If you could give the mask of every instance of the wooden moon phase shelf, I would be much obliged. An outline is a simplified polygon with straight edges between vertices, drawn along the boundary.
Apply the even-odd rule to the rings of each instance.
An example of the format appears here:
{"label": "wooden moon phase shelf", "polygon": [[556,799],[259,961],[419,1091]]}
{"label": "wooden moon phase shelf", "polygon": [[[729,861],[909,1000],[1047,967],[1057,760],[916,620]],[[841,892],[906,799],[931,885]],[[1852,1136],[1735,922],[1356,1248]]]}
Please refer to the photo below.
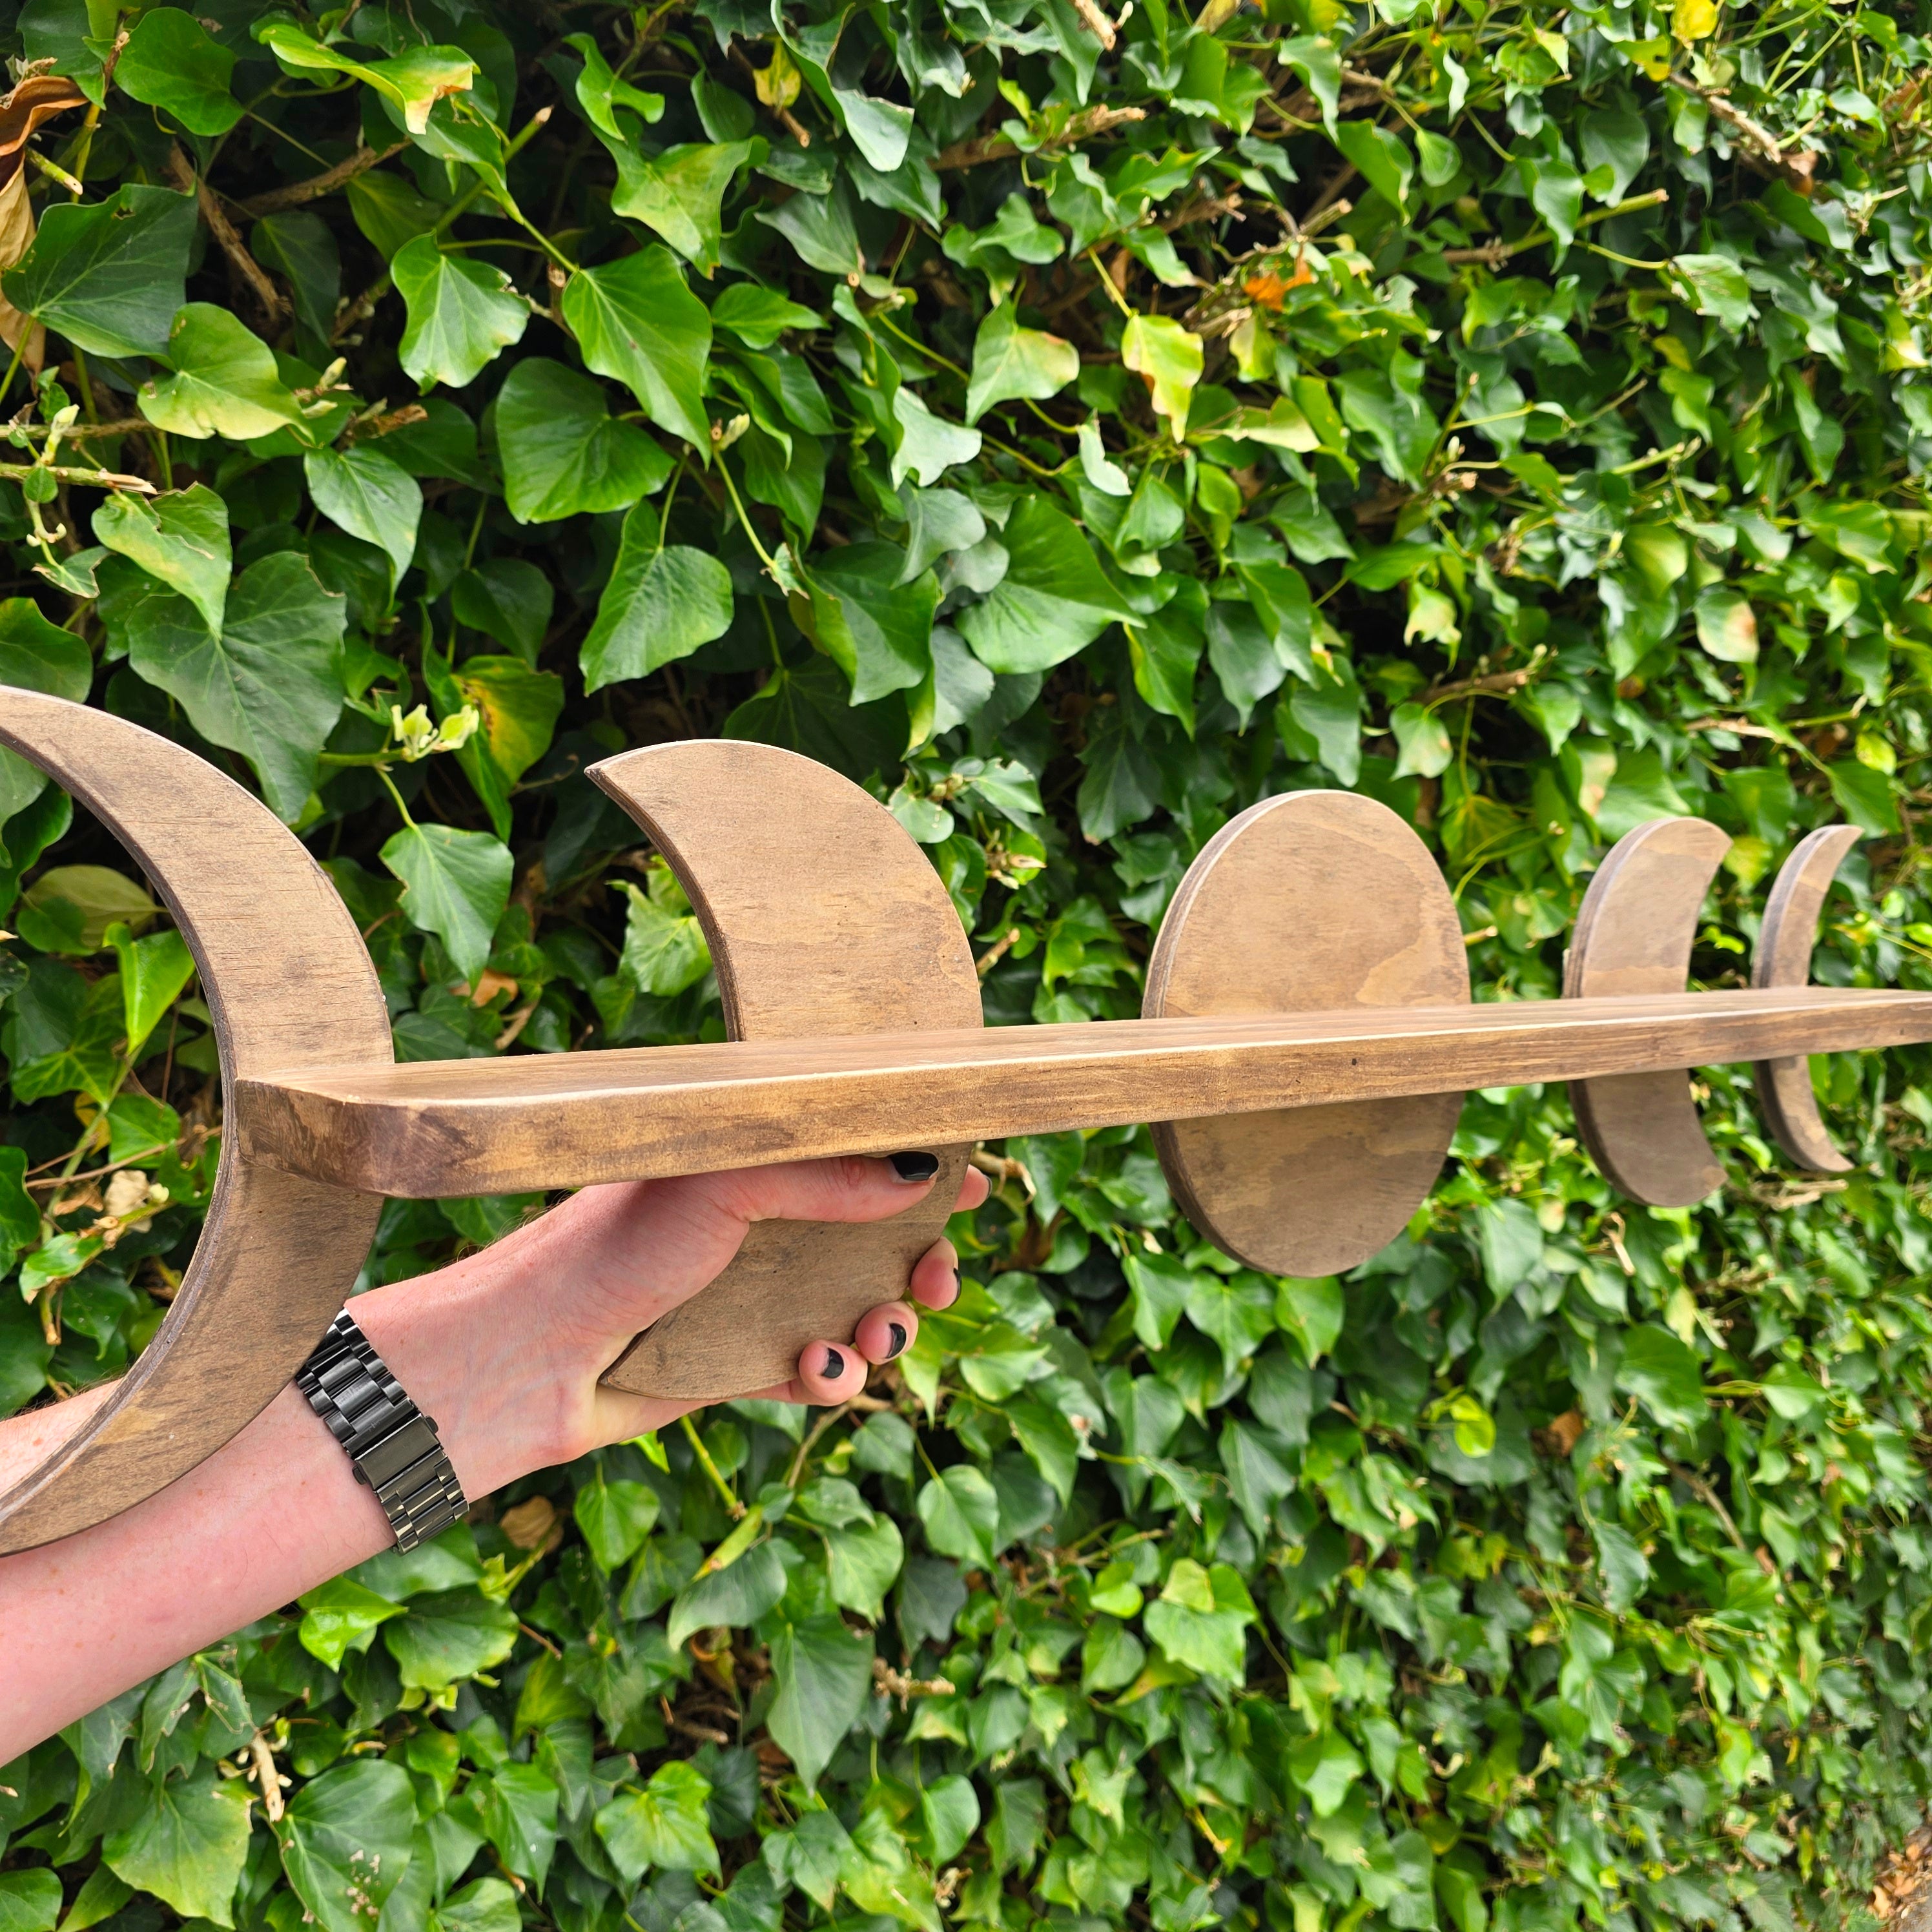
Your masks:
{"label": "wooden moon phase shelf", "polygon": [[[1470,999],[1466,950],[1454,904],[1432,856],[1410,826],[1387,807],[1354,794],[1312,791],[1268,798],[1238,816],[1208,842],[1184,878],[1163,922],[1148,965],[1143,1013],[1156,1018],[1449,1005]],[[1313,1277],[1352,1267],[1393,1240],[1435,1182],[1455,1129],[1462,1094],[1448,1091],[1396,1100],[1357,1100],[1258,1113],[1212,1115],[1157,1124],[1154,1134],[1171,1187],[1191,1222],[1231,1255],[1269,1272]]]}
{"label": "wooden moon phase shelf", "polygon": [[254,797],[188,750],[104,712],[0,686],[0,742],[49,772],[121,838],[150,877],[194,951],[221,1056],[224,1117],[215,1197],[182,1288],[148,1349],[69,1439],[0,1498],[0,1554],[82,1530],[156,1492],[229,1441],[286,1382],[354,1286],[385,1195],[435,1197],[574,1186],[842,1154],[933,1150],[941,1172],[901,1216],[869,1226],[760,1223],[716,1282],[633,1342],[605,1378],[622,1388],[691,1399],[738,1394],[786,1378],[804,1341],[848,1335],[861,1312],[904,1293],[908,1266],[943,1229],[968,1147],[978,1139],[1152,1121],[1176,1196],[1200,1229],[1240,1258],[1275,1272],[1335,1273],[1367,1258],[1396,1232],[1435,1179],[1467,1088],[1568,1079],[1586,1142],[1619,1189],[1655,1204],[1699,1200],[1724,1178],[1696,1119],[1685,1068],[1754,1061],[1769,1128],[1802,1166],[1842,1168],[1811,1100],[1804,1056],[1932,1040],[1932,993],[1806,985],[1816,914],[1853,832],[1828,827],[1798,846],[1772,891],[1751,987],[1692,994],[1684,988],[1700,905],[1727,841],[1695,819],[1641,826],[1608,855],[1584,900],[1561,1000],[1472,1004],[1459,922],[1427,850],[1394,814],[1354,794],[1301,792],[1264,800],[1212,839],[1182,883],[1150,960],[1144,1018],[1106,1024],[985,1028],[968,938],[926,856],[863,789],[802,758],[754,743],[694,741],[626,754],[592,774],[645,828],[687,890],[710,944],[730,1040],[715,1044],[397,1065],[377,979],[346,909],[300,843]]}

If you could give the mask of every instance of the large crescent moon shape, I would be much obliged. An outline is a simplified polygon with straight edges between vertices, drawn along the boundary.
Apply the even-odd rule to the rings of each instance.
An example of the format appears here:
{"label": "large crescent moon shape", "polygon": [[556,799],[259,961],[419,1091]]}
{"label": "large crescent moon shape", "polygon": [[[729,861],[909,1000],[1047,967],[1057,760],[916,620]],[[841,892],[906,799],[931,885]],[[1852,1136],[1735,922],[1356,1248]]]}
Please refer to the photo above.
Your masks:
{"label": "large crescent moon shape", "polygon": [[[1564,994],[1573,998],[1682,992],[1702,902],[1731,839],[1719,826],[1696,818],[1655,820],[1635,828],[1616,844],[1600,867],[1582,902],[1566,964]],[[1684,1072],[1662,1072],[1594,1078],[1569,1083],[1580,1136],[1599,1168],[1624,1195],[1648,1205],[1681,1206],[1700,1202],[1723,1184],[1724,1170],[1702,1131]]]}
{"label": "large crescent moon shape", "polygon": [[[625,754],[592,768],[591,776],[643,826],[686,889],[709,940],[730,1036],[760,1040],[975,1027],[982,1023],[978,979],[965,931],[934,866],[890,813],[860,788],[812,759],[758,742],[720,740],[674,742]],[[846,1338],[866,1309],[904,1294],[910,1266],[943,1232],[961,1180],[968,1148],[931,1147],[912,1118],[900,1144],[939,1154],[940,1174],[918,1203],[890,1220],[866,1224],[760,1222],[722,1276],[639,1336],[603,1379],[631,1392],[684,1399],[730,1397],[790,1378],[806,1342]]]}
{"label": "large crescent moon shape", "polygon": [[[1838,825],[1816,830],[1798,844],[1782,867],[1766,906],[1754,962],[1751,983],[1762,988],[1802,986],[1808,982],[1819,916],[1838,868],[1862,835],[1854,826]],[[1787,1155],[1801,1168],[1824,1173],[1849,1172],[1854,1164],[1838,1148],[1825,1128],[1811,1086],[1807,1057],[1796,1055],[1754,1063],[1754,1077],[1765,1123]]]}
{"label": "large crescent moon shape", "polygon": [[[195,959],[220,1054],[225,1108],[236,1078],[286,1069],[364,1064],[392,1058],[391,1036],[380,985],[351,916],[306,849],[256,798],[191,752],[106,712],[0,686],[0,742],[50,774],[130,850],[173,914]],[[225,1136],[211,1206],[190,1265],[164,1323],[138,1360],[78,1431],[0,1498],[0,1554],[26,1549],[88,1528],[142,1500],[202,1462],[266,1406],[319,1340],[352,1286],[376,1229],[377,1198],[242,1162]]]}
{"label": "large crescent moon shape", "polygon": [[[1434,859],[1409,825],[1388,808],[1355,794],[1310,790],[1274,796],[1250,807],[1218,831],[1189,868],[1162,922],[1149,963],[1142,1012],[1150,1017],[1341,1010],[1352,1007],[1462,1004],[1471,996],[1466,947],[1454,905]],[[1339,1273],[1370,1257],[1396,1236],[1439,1175],[1463,1100],[1453,1092],[1176,1120],[1156,1125],[1153,1134],[1172,1190],[1192,1223],[1230,1254],[1267,1271],[1308,1277]]]}

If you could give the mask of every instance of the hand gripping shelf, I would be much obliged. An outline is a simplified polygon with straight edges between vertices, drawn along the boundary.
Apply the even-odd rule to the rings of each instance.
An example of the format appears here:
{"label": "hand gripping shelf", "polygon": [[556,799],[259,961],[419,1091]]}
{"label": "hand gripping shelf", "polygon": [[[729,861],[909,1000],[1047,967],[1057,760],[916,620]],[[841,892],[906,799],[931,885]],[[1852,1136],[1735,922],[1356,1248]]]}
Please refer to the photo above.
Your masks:
{"label": "hand gripping shelf", "polygon": [[1808,985],[1817,913],[1855,832],[1831,826],[1799,844],[1773,888],[1749,989],[1690,994],[1684,986],[1699,912],[1727,839],[1703,820],[1642,825],[1608,854],[1583,902],[1559,1000],[1472,1004],[1460,924],[1433,859],[1396,814],[1356,794],[1306,791],[1267,799],[1223,827],[1186,874],[1159,934],[1139,1021],[985,1029],[968,937],[927,858],[878,802],[824,766],[760,744],[694,740],[622,754],[590,774],[638,822],[685,886],[710,944],[730,1039],[720,1044],[396,1064],[375,970],[346,909],[302,845],[257,800],[189,751],[104,712],[0,686],[0,742],[48,771],[125,844],[171,910],[195,956],[221,1056],[225,1124],[214,1199],[191,1265],[154,1341],[82,1427],[0,1499],[0,1554],[76,1532],[140,1502],[204,1460],[270,1402],[327,1328],[368,1254],[382,1198],[548,1190],[918,1146],[940,1156],[934,1186],[900,1216],[868,1225],[759,1222],[720,1278],[635,1340],[604,1377],[617,1388],[683,1400],[724,1397],[788,1378],[806,1340],[847,1334],[864,1310],[902,1293],[909,1265],[942,1232],[971,1144],[983,1138],[1150,1121],[1174,1195],[1200,1232],[1254,1267],[1306,1276],[1352,1267],[1396,1235],[1436,1178],[1467,1089],[1567,1079],[1588,1150],[1622,1192],[1654,1205],[1701,1200],[1724,1179],[1695,1115],[1686,1069],[1753,1061],[1768,1130],[1802,1168],[1843,1169],[1812,1098],[1804,1056],[1932,1040],[1932,993]]}

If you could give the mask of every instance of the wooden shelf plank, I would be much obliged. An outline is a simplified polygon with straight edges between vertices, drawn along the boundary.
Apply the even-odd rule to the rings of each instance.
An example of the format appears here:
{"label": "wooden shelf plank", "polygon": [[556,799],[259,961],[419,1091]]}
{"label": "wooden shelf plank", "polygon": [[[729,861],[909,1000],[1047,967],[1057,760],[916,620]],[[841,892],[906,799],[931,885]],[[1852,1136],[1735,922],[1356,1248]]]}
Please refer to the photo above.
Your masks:
{"label": "wooden shelf plank", "polygon": [[429,1198],[546,1189],[1030,1133],[1903,1045],[1932,1040],[1932,992],[1810,988],[962,1030],[322,1069],[238,1080],[232,1121],[244,1159],[369,1192]]}

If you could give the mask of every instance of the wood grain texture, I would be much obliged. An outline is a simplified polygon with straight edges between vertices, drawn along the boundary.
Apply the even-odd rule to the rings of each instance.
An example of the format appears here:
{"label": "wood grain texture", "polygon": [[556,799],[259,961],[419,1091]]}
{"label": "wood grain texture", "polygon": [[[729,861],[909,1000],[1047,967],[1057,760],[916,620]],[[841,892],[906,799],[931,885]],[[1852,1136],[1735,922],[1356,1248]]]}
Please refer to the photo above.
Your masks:
{"label": "wood grain texture", "polygon": [[[1631,830],[1607,854],[1584,898],[1565,964],[1564,999],[1682,992],[1702,903],[1730,839],[1718,826],[1696,818],[1654,820]],[[1658,1072],[1572,1082],[1570,1092],[1581,1138],[1598,1167],[1621,1192],[1635,1201],[1658,1206],[1688,1205],[1704,1198],[1723,1184],[1724,1172],[1699,1122],[1686,1074]]]}
{"label": "wood grain texture", "polygon": [[[746,1042],[977,1027],[982,1020],[978,980],[968,938],[938,874],[886,808],[835,771],[790,752],[745,741],[689,741],[635,751],[592,767],[590,775],[650,835],[690,896],[710,943],[728,1033]],[[940,1156],[938,1178],[905,1211],[885,1222],[863,1224],[766,1222],[754,1224],[733,1263],[707,1288],[640,1335],[602,1379],[635,1394],[687,1399],[730,1397],[790,1378],[803,1346],[815,1340],[848,1340],[868,1309],[904,1297],[910,1267],[943,1232],[963,1174],[968,1147],[935,1143],[916,1105],[881,1120],[892,1150],[920,1149]],[[551,1152],[539,1139],[529,1150],[540,1161]]]}
{"label": "wood grain texture", "polygon": [[[1163,920],[1148,968],[1142,1012],[1150,1018],[1451,1005],[1470,997],[1466,950],[1455,908],[1434,860],[1408,825],[1384,805],[1348,792],[1306,791],[1264,800],[1223,826],[1193,862]],[[1400,1232],[1438,1176],[1460,1111],[1459,1092],[1166,1120],[1153,1131],[1169,1185],[1190,1222],[1228,1253],[1268,1272],[1313,1277],[1342,1271],[1378,1251]]]}
{"label": "wood grain texture", "polygon": [[352,1186],[430,1196],[541,1189],[896,1148],[915,1121],[930,1144],[1107,1125],[1696,1066],[1932,1040],[1932,992],[1809,988],[1300,1015],[1150,1020],[630,1049],[281,1074],[236,1085],[239,1131],[248,1156]]}
{"label": "wood grain texture", "polygon": [[[194,956],[220,1049],[226,1102],[232,1108],[235,1081],[290,1064],[316,1068],[370,1064],[391,1054],[389,1026],[380,988],[352,917],[301,843],[256,798],[192,752],[100,710],[0,687],[0,742],[48,772],[126,845],[170,910]],[[0,1553],[22,1550],[91,1526],[150,1496],[214,1452],[266,1406],[315,1346],[351,1288],[374,1235],[380,1203],[373,1195],[248,1162],[232,1131],[224,1133],[212,1202],[192,1261],[163,1325],[109,1399],[80,1431],[0,1498]]]}
{"label": "wood grain texture", "polygon": [[[1820,915],[1837,869],[1862,835],[1853,826],[1837,825],[1816,830],[1798,844],[1781,868],[1767,904],[1754,958],[1752,985],[1761,988],[1796,987],[1808,982]],[[1821,1118],[1804,1055],[1790,1055],[1755,1063],[1754,1078],[1765,1124],[1789,1157],[1800,1168],[1817,1172],[1848,1172],[1854,1165],[1834,1144]]]}

